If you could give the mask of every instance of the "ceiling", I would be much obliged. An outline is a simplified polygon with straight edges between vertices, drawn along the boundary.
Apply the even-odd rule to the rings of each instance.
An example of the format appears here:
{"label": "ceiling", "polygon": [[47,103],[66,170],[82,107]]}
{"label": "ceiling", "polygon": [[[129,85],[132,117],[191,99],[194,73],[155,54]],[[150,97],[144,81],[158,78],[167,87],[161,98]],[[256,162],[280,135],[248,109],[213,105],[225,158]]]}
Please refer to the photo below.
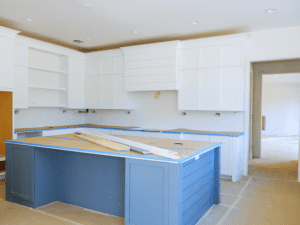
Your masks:
{"label": "ceiling", "polygon": [[[21,35],[56,44],[86,52],[140,44],[174,40],[182,40],[235,33],[296,26],[300,26],[300,0],[294,0],[186,0],[87,0],[0,0],[0,25],[21,31]],[[266,13],[265,9],[277,9],[272,13]],[[85,43],[77,44],[72,41],[81,40]],[[200,23],[193,26],[192,21],[197,21]],[[26,20],[31,18],[33,21]],[[138,33],[131,32],[136,30]]]}
{"label": "ceiling", "polygon": [[300,82],[300,73],[287,73],[285,74],[279,74],[263,75],[263,83],[266,84],[276,84],[280,83],[291,84],[299,84]]}

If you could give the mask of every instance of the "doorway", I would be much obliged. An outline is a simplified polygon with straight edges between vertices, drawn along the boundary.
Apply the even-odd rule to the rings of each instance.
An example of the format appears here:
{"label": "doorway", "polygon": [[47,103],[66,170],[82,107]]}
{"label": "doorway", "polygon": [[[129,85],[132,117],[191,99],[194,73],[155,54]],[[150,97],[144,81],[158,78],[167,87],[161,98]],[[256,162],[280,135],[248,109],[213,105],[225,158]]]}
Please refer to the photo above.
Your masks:
{"label": "doorway", "polygon": [[[298,137],[292,137],[291,133],[293,133],[288,127],[282,128],[279,124],[280,120],[285,120],[284,115],[277,115],[277,124],[271,130],[270,128],[271,124],[276,122],[275,116],[271,113],[267,116],[262,114],[263,92],[263,77],[274,80],[274,77],[280,78],[277,86],[280,86],[280,79],[291,79],[292,76],[296,76],[296,73],[300,73],[300,59],[294,59],[292,60],[285,60],[277,61],[252,63],[252,67],[253,71],[251,75],[252,86],[251,89],[251,99],[250,136],[250,146],[252,146],[250,154],[253,159],[249,163],[249,174],[253,173],[253,165],[257,166],[255,168],[260,170],[254,172],[263,176],[276,176],[273,178],[288,178],[288,176],[281,176],[285,173],[291,175],[292,178],[297,180],[298,173],[299,141]],[[294,123],[297,123],[297,132],[295,134],[299,135],[299,121],[300,113],[297,109],[298,118],[294,119]],[[277,110],[282,112],[286,106],[277,102]],[[296,156],[295,160],[284,160],[283,153],[289,159],[293,158],[292,154],[295,154],[296,150]],[[269,136],[278,136],[276,137],[264,138],[262,143],[262,134],[267,134],[269,131]],[[270,152],[265,152],[266,154],[262,155],[262,148]],[[286,121],[285,126],[290,125],[291,121]],[[271,97],[276,98],[275,92],[274,91]],[[285,90],[281,90],[281,96]],[[298,104],[295,108],[299,106],[299,102],[293,104]],[[294,125],[292,129],[296,129]],[[276,159],[276,154],[279,155]],[[282,154],[280,157],[280,150]],[[265,131],[269,128],[268,132]]]}
{"label": "doorway", "polygon": [[[10,140],[12,139],[13,121],[13,97],[12,92],[8,92],[0,91],[0,159],[2,159],[5,157],[5,145],[3,141],[6,140]],[[0,173],[4,171],[5,169],[5,162],[6,161],[2,160],[0,162]]]}

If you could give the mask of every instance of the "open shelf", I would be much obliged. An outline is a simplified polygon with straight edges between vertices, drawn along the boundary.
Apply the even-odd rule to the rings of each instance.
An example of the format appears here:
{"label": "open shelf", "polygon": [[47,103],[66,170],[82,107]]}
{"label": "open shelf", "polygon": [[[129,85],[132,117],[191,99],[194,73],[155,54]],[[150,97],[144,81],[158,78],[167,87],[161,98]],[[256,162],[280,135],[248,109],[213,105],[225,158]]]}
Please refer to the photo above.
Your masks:
{"label": "open shelf", "polygon": [[28,87],[30,88],[43,89],[54,90],[58,90],[65,91],[68,89],[63,87],[59,87],[51,86],[43,85],[29,84]]}
{"label": "open shelf", "polygon": [[62,73],[66,74],[68,72],[65,70],[51,69],[49,68],[36,66],[30,65],[28,65],[28,68],[32,69],[41,70],[49,72]]}

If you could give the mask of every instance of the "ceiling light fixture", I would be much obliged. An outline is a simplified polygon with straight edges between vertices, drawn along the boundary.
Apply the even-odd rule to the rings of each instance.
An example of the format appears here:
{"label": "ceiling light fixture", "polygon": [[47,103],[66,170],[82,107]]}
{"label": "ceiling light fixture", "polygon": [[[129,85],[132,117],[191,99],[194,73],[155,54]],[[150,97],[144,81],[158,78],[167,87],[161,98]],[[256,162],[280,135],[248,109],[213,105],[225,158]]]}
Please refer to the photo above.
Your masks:
{"label": "ceiling light fixture", "polygon": [[92,5],[90,3],[86,3],[85,2],[84,7],[90,7]]}
{"label": "ceiling light fixture", "polygon": [[28,18],[26,18],[26,20],[32,22],[33,20],[34,19]]}
{"label": "ceiling light fixture", "polygon": [[87,39],[85,40],[90,41],[92,39]]}
{"label": "ceiling light fixture", "polygon": [[273,9],[269,8],[271,9],[267,9],[266,8],[265,13],[271,13],[276,12],[276,9]]}
{"label": "ceiling light fixture", "polygon": [[193,25],[197,25],[201,23],[198,21],[193,21],[192,23]]}
{"label": "ceiling light fixture", "polygon": [[139,31],[134,30],[131,32],[135,34],[139,33]]}
{"label": "ceiling light fixture", "polygon": [[84,42],[80,40],[79,40],[74,40],[72,41],[79,44]]}

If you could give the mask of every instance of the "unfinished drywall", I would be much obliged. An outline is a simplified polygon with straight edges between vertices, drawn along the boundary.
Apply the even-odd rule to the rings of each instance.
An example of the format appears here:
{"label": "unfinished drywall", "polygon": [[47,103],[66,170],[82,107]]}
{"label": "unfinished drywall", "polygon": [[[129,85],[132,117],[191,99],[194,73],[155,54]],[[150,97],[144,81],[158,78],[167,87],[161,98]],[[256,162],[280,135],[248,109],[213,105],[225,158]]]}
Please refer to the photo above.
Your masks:
{"label": "unfinished drywall", "polygon": [[262,105],[262,115],[266,117],[266,125],[265,130],[261,131],[263,136],[288,136],[299,135],[299,123],[300,109],[299,105],[300,101],[300,84],[298,83],[294,84],[290,83],[270,83],[263,80]]}
{"label": "unfinished drywall", "polygon": [[136,126],[148,128],[168,129],[183,128],[204,130],[213,131],[232,131],[243,132],[243,118],[244,113],[240,112],[220,112],[220,116],[215,115],[217,112],[191,111],[187,111],[185,116],[181,115],[182,111],[178,111],[178,91],[162,91],[158,99],[153,98],[156,92],[152,91],[148,92],[133,92],[129,94],[134,107],[130,114],[126,114],[125,111],[97,110],[95,114],[89,113],[86,117],[86,123],[109,125]]}
{"label": "unfinished drywall", "polygon": [[62,109],[54,108],[29,108],[27,109],[20,109],[20,113],[14,115],[14,127],[15,129],[20,128],[29,128],[34,127],[51,126],[68,125],[79,124],[83,124],[84,122],[84,115],[78,113],[78,110],[67,110],[64,114]]}

